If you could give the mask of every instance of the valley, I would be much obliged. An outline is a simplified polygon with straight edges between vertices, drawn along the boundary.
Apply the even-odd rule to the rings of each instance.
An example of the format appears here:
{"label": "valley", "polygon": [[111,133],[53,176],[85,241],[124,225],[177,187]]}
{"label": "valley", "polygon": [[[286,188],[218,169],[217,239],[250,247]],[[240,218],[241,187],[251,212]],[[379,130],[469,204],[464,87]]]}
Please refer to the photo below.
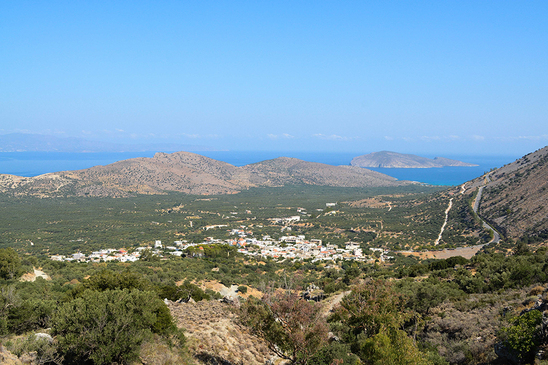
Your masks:
{"label": "valley", "polygon": [[[249,186],[237,192],[201,195],[171,190],[147,190],[146,194],[103,196],[68,194],[50,197],[51,176],[39,195],[23,194],[20,185],[0,196],[3,213],[0,217],[0,325],[4,348],[0,355],[18,365],[27,356],[35,356],[31,362],[70,364],[89,355],[70,351],[70,330],[63,325],[65,318],[80,322],[92,320],[71,305],[91,303],[88,311],[98,310],[103,301],[117,303],[128,301],[138,308],[144,298],[160,311],[167,307],[169,315],[164,328],[152,323],[138,330],[148,333],[139,343],[105,361],[87,360],[97,364],[118,361],[138,365],[166,359],[162,363],[215,364],[299,363],[308,364],[360,364],[371,358],[403,354],[415,364],[499,364],[517,357],[529,362],[544,349],[544,320],[527,316],[541,314],[547,305],[548,259],[542,219],[533,214],[525,221],[492,218],[498,204],[526,202],[526,206],[511,205],[512,212],[533,211],[524,189],[522,199],[512,200],[505,186],[518,190],[532,178],[539,187],[530,194],[541,193],[546,149],[458,187],[441,187],[404,183],[387,186],[348,186],[318,179],[309,164],[290,159],[269,161],[240,170],[189,155],[157,156],[170,165],[174,159],[184,160],[184,166],[199,165],[213,176],[230,176],[222,183],[269,181],[268,186]],[[109,166],[111,176],[124,176],[125,171],[140,171],[151,162],[146,160]],[[371,335],[352,336],[356,323],[367,323],[373,316],[386,327],[370,327]],[[289,328],[303,330],[316,340],[297,347]],[[46,346],[32,340],[32,330],[51,335],[54,341]],[[78,174],[103,176],[102,168],[83,172],[65,172],[62,179]],[[519,221],[527,235],[516,236],[508,222]],[[367,311],[368,306],[386,306],[382,319]],[[287,327],[263,327],[279,320],[287,321]],[[377,347],[385,335],[389,337],[389,349]],[[352,308],[360,308],[360,321],[353,320]],[[287,180],[286,176],[308,176],[303,180]],[[65,185],[57,185],[53,194],[63,191]],[[520,328],[522,318],[532,324]],[[520,334],[516,341],[509,336],[516,331]],[[319,176],[331,176],[321,167]],[[497,231],[486,229],[485,220]],[[355,350],[366,343],[368,350]]]}

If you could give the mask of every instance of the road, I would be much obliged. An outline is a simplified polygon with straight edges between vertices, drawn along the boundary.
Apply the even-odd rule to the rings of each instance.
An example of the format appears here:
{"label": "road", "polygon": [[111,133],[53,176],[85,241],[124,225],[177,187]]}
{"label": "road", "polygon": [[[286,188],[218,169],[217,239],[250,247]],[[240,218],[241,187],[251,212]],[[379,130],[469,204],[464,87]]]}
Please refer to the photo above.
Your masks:
{"label": "road", "polygon": [[434,245],[438,245],[442,237],[442,235],[447,224],[448,220],[448,216],[450,211],[452,207],[453,198],[452,197],[449,201],[449,204],[445,212],[445,219],[440,231],[439,235],[434,244]]}
{"label": "road", "polygon": [[[487,175],[484,180],[484,184],[478,188],[478,192],[473,205],[473,211],[477,214],[482,195],[483,189],[491,180],[490,175]],[[448,206],[445,212],[445,220],[441,228],[439,235],[434,244],[434,245],[438,245],[442,237],[442,235],[447,224],[449,212],[452,207],[453,198],[451,198]],[[492,232],[493,232],[493,239],[489,243],[500,243],[500,236],[498,232],[486,222],[478,215],[478,216],[482,223],[484,228]],[[463,194],[465,191],[465,183],[461,187],[460,194]]]}
{"label": "road", "polygon": [[493,232],[493,239],[488,243],[499,243],[501,238],[499,233],[479,216],[477,213],[479,208],[479,205],[481,201],[483,189],[489,182],[491,182],[490,174],[485,177],[484,185],[478,188],[478,192],[473,205],[473,210],[481,221],[483,225],[483,227],[492,232]]}

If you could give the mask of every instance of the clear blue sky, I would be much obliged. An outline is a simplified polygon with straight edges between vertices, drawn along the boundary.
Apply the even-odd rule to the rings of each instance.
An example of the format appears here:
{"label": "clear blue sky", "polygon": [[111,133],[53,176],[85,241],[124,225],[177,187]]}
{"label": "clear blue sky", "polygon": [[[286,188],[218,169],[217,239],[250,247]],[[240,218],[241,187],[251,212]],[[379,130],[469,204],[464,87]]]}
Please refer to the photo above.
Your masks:
{"label": "clear blue sky", "polygon": [[548,1],[116,1],[6,1],[0,1],[0,134],[19,132],[50,134],[128,143],[163,142],[203,145],[232,150],[278,150],[333,151],[367,153],[380,150],[441,155],[470,154],[523,154],[548,145]]}

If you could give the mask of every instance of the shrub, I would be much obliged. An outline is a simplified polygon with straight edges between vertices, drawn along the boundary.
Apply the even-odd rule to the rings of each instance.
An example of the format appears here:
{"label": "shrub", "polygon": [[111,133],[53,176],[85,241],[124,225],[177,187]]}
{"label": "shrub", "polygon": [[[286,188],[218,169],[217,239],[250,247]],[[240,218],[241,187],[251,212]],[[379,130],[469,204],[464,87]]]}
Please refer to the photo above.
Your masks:
{"label": "shrub", "polygon": [[165,333],[174,327],[169,311],[163,302],[157,298],[155,293],[124,289],[126,290],[108,290],[101,292],[87,290],[79,297],[61,306],[52,319],[52,331],[59,341],[59,349],[69,363],[80,363],[91,361],[95,364],[126,363],[137,357],[139,346],[152,332]]}
{"label": "shrub", "polygon": [[56,364],[61,365],[63,361],[63,357],[56,350],[56,345],[49,335],[37,334],[30,334],[28,337],[18,338],[8,346],[9,350],[17,356],[20,357],[25,354],[33,359],[32,363],[39,365],[44,364]]}
{"label": "shrub", "polygon": [[0,278],[8,279],[12,279],[16,276],[21,265],[21,261],[17,253],[11,248],[7,248],[3,249],[0,249]]}
{"label": "shrub", "polygon": [[261,301],[252,297],[242,306],[242,321],[250,328],[252,332],[265,340],[272,351],[282,358],[289,360],[291,364],[306,364],[317,351],[327,344],[327,325],[320,311],[321,307],[316,303],[311,303],[304,300],[295,293],[283,292],[278,292],[272,295],[266,294]]}
{"label": "shrub", "polygon": [[537,310],[532,310],[518,317],[512,318],[510,321],[511,325],[502,329],[498,334],[498,336],[506,347],[515,353],[521,359],[526,359],[530,358],[534,349],[539,345],[538,328],[542,321],[542,313]]}
{"label": "shrub", "polygon": [[545,289],[544,287],[539,285],[540,286],[536,286],[531,289],[528,295],[531,296],[538,296],[538,295],[543,293]]}

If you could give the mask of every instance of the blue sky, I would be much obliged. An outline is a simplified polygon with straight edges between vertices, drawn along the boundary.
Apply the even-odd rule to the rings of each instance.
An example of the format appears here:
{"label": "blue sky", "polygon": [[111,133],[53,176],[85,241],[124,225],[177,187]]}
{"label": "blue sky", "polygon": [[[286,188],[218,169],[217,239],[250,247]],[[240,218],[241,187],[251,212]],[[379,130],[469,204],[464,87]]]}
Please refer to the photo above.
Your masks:
{"label": "blue sky", "polygon": [[279,150],[328,151],[367,153],[380,150],[441,155],[470,154],[525,154],[548,144],[548,1],[272,1],[1,1],[0,5],[0,134],[20,132],[82,137],[93,140],[133,143],[164,142],[210,146],[230,150]]}

